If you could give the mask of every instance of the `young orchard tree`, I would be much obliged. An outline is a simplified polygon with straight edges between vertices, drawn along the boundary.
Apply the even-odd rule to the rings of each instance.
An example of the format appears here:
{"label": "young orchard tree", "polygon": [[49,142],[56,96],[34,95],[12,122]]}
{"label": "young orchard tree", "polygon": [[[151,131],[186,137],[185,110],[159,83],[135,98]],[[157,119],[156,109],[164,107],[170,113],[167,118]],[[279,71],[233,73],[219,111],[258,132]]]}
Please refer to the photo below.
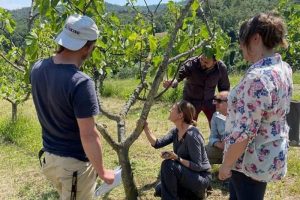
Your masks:
{"label": "young orchard tree", "polygon": [[[4,9],[0,8],[0,29],[1,33],[0,40],[0,61],[1,65],[0,74],[0,94],[1,98],[10,102],[12,106],[12,121],[17,121],[17,111],[18,105],[24,102],[29,99],[30,93],[30,87],[26,78],[27,74],[28,63],[26,60],[25,51],[25,47],[19,47],[15,46],[11,38],[11,34],[15,31],[15,23],[10,13]],[[32,20],[28,24],[28,30],[31,28]]]}
{"label": "young orchard tree", "polygon": [[[73,1],[69,0],[57,1],[43,0],[37,0],[34,7],[39,11],[41,15],[40,23],[51,27],[54,32],[58,30],[68,15],[75,13],[86,14],[93,18],[100,30],[100,38],[97,40],[96,47],[90,59],[85,64],[82,69],[94,77],[97,89],[99,99],[101,95],[100,92],[101,85],[109,73],[114,70],[121,71],[123,66],[130,67],[139,66],[139,72],[138,76],[140,81],[128,99],[120,109],[119,113],[112,113],[106,110],[100,100],[99,106],[102,113],[109,119],[116,123],[116,128],[117,136],[113,136],[109,130],[102,123],[97,123],[97,127],[104,138],[117,154],[122,170],[122,178],[126,199],[135,200],[138,196],[138,191],[134,179],[132,167],[130,162],[129,153],[130,147],[139,137],[152,106],[156,99],[160,96],[159,87],[164,77],[167,73],[169,65],[173,67],[194,53],[199,54],[203,46],[210,44],[212,45],[211,51],[216,55],[218,59],[222,57],[223,51],[229,43],[228,38],[214,23],[206,18],[202,9],[203,1],[198,1],[190,0],[183,4],[177,4],[171,1],[167,4],[166,14],[170,20],[167,32],[158,37],[155,31],[155,23],[154,18],[160,3],[156,6],[154,10],[147,6],[147,12],[142,12],[139,8],[134,5],[133,1],[127,1],[131,11],[136,13],[131,22],[122,24],[120,19],[113,13],[106,13],[105,5],[102,1],[90,0]],[[135,127],[129,134],[126,125],[126,118],[132,107],[139,100],[143,100],[143,105]],[[171,69],[170,75],[175,75],[176,70]],[[38,44],[45,38],[37,37]],[[155,75],[150,76],[150,72]]]}
{"label": "young orchard tree", "polygon": [[300,35],[299,31],[300,21],[300,2],[298,2],[298,3],[293,0],[280,0],[278,9],[279,13],[283,14],[283,18],[284,17],[287,24],[287,28],[288,32],[287,38],[289,45],[288,49],[283,51],[282,53],[284,60],[285,60],[290,64],[294,71],[299,70],[300,70]]}

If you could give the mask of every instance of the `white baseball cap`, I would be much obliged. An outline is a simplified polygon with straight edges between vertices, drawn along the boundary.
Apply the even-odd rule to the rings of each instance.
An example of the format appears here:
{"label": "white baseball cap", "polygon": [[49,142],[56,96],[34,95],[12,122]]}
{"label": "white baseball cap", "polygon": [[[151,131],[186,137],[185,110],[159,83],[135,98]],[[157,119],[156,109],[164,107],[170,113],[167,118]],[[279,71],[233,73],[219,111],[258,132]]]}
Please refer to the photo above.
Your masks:
{"label": "white baseball cap", "polygon": [[95,23],[90,17],[84,16],[77,14],[68,17],[62,31],[57,37],[55,40],[58,44],[64,47],[69,50],[76,51],[82,48],[87,42],[88,41],[93,41],[97,39],[99,34],[99,31]]}

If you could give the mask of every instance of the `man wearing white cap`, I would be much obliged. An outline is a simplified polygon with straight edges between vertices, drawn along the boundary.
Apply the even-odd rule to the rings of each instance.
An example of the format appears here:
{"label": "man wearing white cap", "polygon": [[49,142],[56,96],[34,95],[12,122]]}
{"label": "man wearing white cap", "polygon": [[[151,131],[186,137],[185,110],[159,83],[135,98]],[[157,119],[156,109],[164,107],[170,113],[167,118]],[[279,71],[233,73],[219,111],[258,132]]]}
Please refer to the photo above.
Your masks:
{"label": "man wearing white cap", "polygon": [[[95,126],[94,116],[99,113],[99,109],[93,80],[88,76],[80,71],[80,67],[84,61],[89,57],[92,52],[99,33],[98,29],[94,21],[87,16],[73,15],[67,19],[62,31],[55,40],[59,45],[59,49],[53,57],[37,61],[33,66],[30,77],[32,88],[32,94],[38,117],[42,128],[43,148],[39,153],[42,169],[42,173],[52,182],[59,192],[61,199],[91,199],[95,189],[97,173],[106,183],[111,184],[114,180],[114,172],[104,168],[102,157],[102,150],[98,131]],[[45,157],[41,160],[42,153],[45,152]]]}

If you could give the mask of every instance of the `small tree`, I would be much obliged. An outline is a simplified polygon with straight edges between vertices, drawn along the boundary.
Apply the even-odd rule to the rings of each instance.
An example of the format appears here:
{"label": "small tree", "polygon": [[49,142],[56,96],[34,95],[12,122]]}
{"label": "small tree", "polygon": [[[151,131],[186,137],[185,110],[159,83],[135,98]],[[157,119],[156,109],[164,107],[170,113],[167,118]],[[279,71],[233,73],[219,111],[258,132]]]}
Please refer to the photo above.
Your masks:
{"label": "small tree", "polygon": [[[37,56],[41,49],[45,49],[49,47],[48,43],[54,45],[50,41],[46,41],[39,31],[42,26],[52,37],[59,31],[67,16],[75,12],[91,16],[96,22],[100,30],[100,37],[97,41],[95,50],[92,55],[91,59],[84,64],[83,69],[94,77],[96,84],[96,90],[100,98],[100,89],[103,82],[107,76],[112,70],[116,69],[120,70],[123,66],[129,67],[138,65],[140,82],[125,103],[118,114],[108,112],[103,107],[99,100],[99,106],[102,113],[108,118],[116,122],[117,140],[114,140],[112,136],[102,124],[98,123],[97,127],[102,135],[108,143],[116,152],[118,156],[119,162],[122,167],[122,177],[126,198],[132,200],[137,198],[138,194],[134,179],[129,156],[129,150],[133,143],[137,140],[141,133],[146,119],[154,102],[164,91],[159,93],[159,87],[165,74],[175,75],[177,65],[188,56],[192,54],[201,52],[202,47],[208,45],[208,42],[213,45],[209,49],[214,52],[219,59],[222,55],[223,50],[228,46],[228,37],[216,26],[211,30],[208,21],[202,10],[202,1],[189,0],[184,4],[177,4],[171,1],[167,4],[170,21],[168,32],[159,38],[155,32],[155,26],[153,18],[160,4],[152,11],[147,5],[147,13],[143,12],[133,5],[133,1],[128,1],[131,8],[136,14],[131,23],[125,24],[121,24],[120,19],[113,13],[105,13],[105,3],[94,0],[81,1],[61,0],[63,1],[37,0],[34,6],[40,12],[41,17],[34,27],[30,35],[35,37],[28,37],[28,41],[27,46],[31,41],[31,47],[27,51],[31,59]],[[145,101],[135,128],[131,133],[127,134],[126,123],[126,117],[131,108],[136,102],[141,99]],[[169,65],[176,68],[171,70],[167,73]],[[150,76],[149,72],[153,72],[154,76]],[[37,49],[36,45],[41,45]]]}
{"label": "small tree", "polygon": [[24,102],[28,99],[30,94],[30,90],[29,85],[24,79],[25,76],[23,72],[20,72],[13,69],[12,70],[10,66],[6,66],[6,63],[2,63],[1,66],[2,66],[0,70],[0,82],[1,84],[0,89],[0,93],[1,97],[11,103],[12,107],[12,112],[11,119],[14,123],[17,119],[17,111],[18,105]]}
{"label": "small tree", "polygon": [[[7,11],[1,8],[0,9],[0,31],[3,33],[0,37],[0,62],[2,66],[0,72],[0,96],[4,99],[8,101],[12,104],[12,121],[17,121],[17,111],[18,105],[23,103],[28,100],[30,95],[29,74],[29,68],[30,62],[26,58],[26,47],[17,47],[12,40],[11,35],[15,29],[15,22],[12,18],[11,14]],[[31,30],[34,20],[37,15],[33,15],[33,7],[29,13],[27,28],[28,32]]]}
{"label": "small tree", "polygon": [[300,35],[299,31],[300,21],[300,2],[298,2],[298,3],[293,0],[280,0],[278,11],[284,16],[287,27],[288,33],[287,38],[289,45],[288,49],[285,51],[283,51],[283,56],[286,61],[291,65],[294,70],[300,70]]}

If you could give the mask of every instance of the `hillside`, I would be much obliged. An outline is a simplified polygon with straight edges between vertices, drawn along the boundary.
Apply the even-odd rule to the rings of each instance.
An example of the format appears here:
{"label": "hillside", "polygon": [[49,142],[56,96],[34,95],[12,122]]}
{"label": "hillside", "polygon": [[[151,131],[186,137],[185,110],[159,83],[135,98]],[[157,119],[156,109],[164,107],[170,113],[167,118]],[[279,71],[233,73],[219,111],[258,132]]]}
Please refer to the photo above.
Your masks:
{"label": "hillside", "polygon": [[[215,20],[219,23],[223,30],[229,34],[234,42],[236,39],[236,32],[239,26],[239,22],[250,17],[260,12],[268,11],[272,11],[278,5],[278,0],[267,1],[263,0],[255,0],[251,1],[251,3],[247,0],[209,0],[209,6],[204,8],[205,12],[213,16]],[[28,18],[29,8],[24,8],[20,9],[11,11],[17,23],[17,27],[16,34],[13,35],[15,41],[16,39],[16,44],[20,44],[22,36],[26,33],[26,19]],[[114,12],[121,20],[121,22],[125,24],[131,21],[136,14],[135,10],[130,7],[132,6],[122,6],[106,3],[106,9],[108,13]],[[166,13],[167,4],[161,4],[157,11],[155,18],[156,32],[164,32],[166,29],[166,23],[170,20]],[[147,13],[147,6],[135,6],[136,9],[143,13]],[[156,5],[150,5],[149,8],[152,12],[156,9]]]}

